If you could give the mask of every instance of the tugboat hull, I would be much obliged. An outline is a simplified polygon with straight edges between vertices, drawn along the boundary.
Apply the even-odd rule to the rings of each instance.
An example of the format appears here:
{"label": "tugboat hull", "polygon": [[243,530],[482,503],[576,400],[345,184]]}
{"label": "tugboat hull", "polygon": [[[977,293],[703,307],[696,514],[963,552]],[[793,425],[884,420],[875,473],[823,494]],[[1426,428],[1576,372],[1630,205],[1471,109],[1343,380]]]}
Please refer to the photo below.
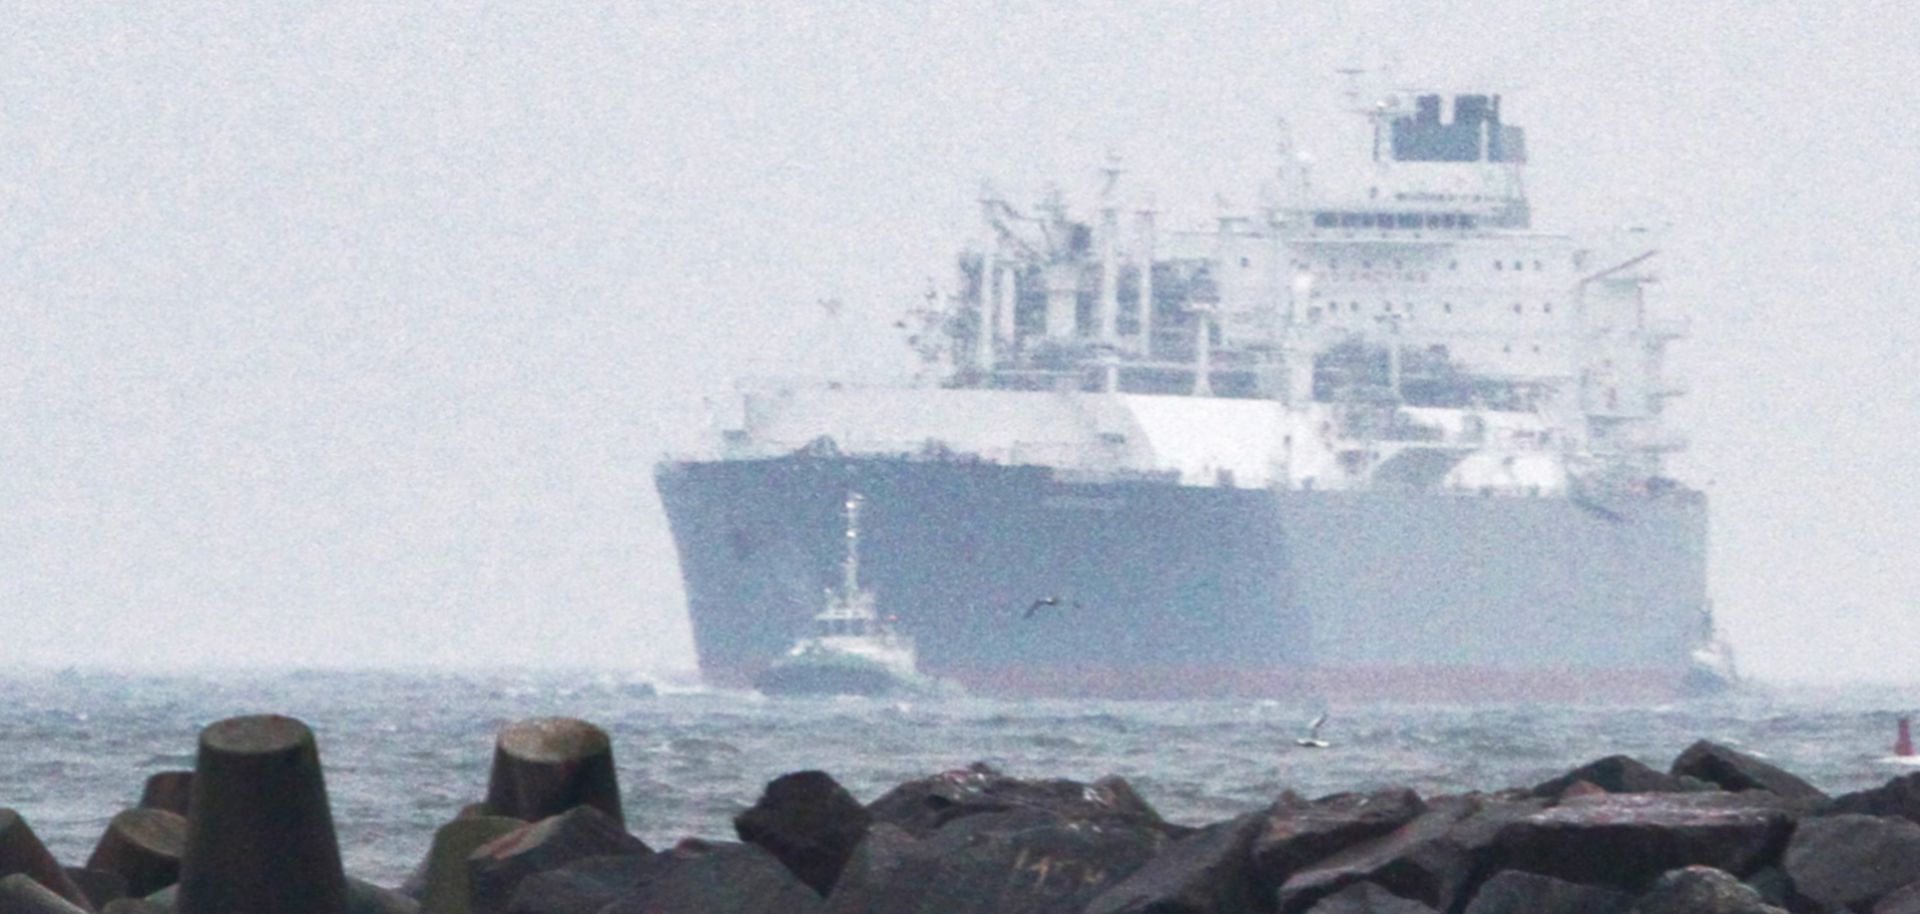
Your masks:
{"label": "tugboat hull", "polygon": [[877,665],[848,660],[813,660],[797,659],[776,663],[764,670],[754,681],[755,688],[764,694],[778,696],[848,695],[862,696],[883,696],[907,693],[914,690],[896,674]]}

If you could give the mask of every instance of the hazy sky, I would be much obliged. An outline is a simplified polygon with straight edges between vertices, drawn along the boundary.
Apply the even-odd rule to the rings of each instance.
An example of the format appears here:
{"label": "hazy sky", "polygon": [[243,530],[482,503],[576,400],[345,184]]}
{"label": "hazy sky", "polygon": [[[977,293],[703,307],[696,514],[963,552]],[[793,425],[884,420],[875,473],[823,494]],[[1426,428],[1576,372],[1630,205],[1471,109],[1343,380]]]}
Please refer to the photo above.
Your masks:
{"label": "hazy sky", "polygon": [[[0,34],[0,615],[9,662],[119,664],[588,664],[672,670],[692,665],[673,552],[650,478],[660,453],[698,442],[701,396],[725,392],[731,375],[885,366],[889,324],[968,236],[977,182],[1084,184],[1110,148],[1172,213],[1209,213],[1215,191],[1244,202],[1273,165],[1274,116],[1284,114],[1319,161],[1348,155],[1336,66],[1391,64],[1402,82],[1506,93],[1508,120],[1527,126],[1537,225],[1572,230],[1664,221],[1662,302],[1692,314],[1695,335],[1673,351],[1694,392],[1677,409],[1695,445],[1676,470],[1714,497],[1712,592],[1744,667],[1765,678],[1920,678],[1920,484],[1909,467],[1920,436],[1912,309],[1920,286],[1920,25],[1898,4],[1755,3],[1461,4],[854,5],[638,3],[464,7],[362,3],[15,3]],[[845,300],[845,327],[827,333],[814,301]],[[822,349],[825,340],[865,341],[867,355]]]}

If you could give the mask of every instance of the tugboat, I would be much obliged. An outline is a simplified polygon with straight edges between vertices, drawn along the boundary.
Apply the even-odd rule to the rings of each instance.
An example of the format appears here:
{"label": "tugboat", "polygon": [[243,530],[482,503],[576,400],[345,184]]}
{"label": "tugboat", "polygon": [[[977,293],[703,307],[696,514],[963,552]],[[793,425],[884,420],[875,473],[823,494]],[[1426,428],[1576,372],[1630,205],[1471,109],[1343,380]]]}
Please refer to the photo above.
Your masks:
{"label": "tugboat", "polygon": [[1701,645],[1689,654],[1689,664],[1681,685],[1683,695],[1687,697],[1709,697],[1733,691],[1740,683],[1731,648],[1720,635],[1709,604],[1702,609],[1702,623],[1703,635]]}
{"label": "tugboat", "polygon": [[796,641],[787,653],[768,666],[753,682],[756,689],[766,695],[844,695],[877,696],[934,692],[936,683],[919,675],[913,639],[894,630],[891,619],[877,614],[875,595],[859,584],[859,510],[864,499],[858,492],[849,494],[844,504],[846,517],[846,546],[840,586],[826,590],[826,607],[813,618],[810,633]]}

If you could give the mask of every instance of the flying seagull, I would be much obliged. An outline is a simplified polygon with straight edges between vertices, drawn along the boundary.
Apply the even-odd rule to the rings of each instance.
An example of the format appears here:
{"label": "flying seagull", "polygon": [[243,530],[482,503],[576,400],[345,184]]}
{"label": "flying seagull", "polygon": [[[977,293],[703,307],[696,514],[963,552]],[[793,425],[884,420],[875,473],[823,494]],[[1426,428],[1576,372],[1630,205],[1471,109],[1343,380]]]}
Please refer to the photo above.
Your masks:
{"label": "flying seagull", "polygon": [[1307,748],[1326,748],[1331,744],[1318,738],[1318,732],[1328,718],[1327,714],[1323,712],[1309,726],[1309,732],[1307,736],[1296,740],[1297,745]]}
{"label": "flying seagull", "polygon": [[[1056,595],[1051,595],[1034,601],[1025,611],[1023,615],[1023,619],[1033,619],[1042,608],[1054,608],[1063,605],[1061,598]],[[1076,600],[1064,604],[1077,609],[1080,605]]]}

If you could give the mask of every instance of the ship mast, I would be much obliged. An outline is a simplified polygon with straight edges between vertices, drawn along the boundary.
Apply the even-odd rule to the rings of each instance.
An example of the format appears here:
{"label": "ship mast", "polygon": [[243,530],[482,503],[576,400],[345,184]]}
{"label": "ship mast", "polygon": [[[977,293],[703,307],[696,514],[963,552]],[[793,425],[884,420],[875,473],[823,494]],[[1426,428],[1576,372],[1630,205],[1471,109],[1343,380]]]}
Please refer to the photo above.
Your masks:
{"label": "ship mast", "polygon": [[858,551],[858,520],[860,506],[864,499],[858,492],[850,492],[844,504],[847,523],[845,535],[846,543],[846,552],[842,562],[843,580],[842,585],[843,593],[850,596],[859,590],[858,577],[859,556]]}

